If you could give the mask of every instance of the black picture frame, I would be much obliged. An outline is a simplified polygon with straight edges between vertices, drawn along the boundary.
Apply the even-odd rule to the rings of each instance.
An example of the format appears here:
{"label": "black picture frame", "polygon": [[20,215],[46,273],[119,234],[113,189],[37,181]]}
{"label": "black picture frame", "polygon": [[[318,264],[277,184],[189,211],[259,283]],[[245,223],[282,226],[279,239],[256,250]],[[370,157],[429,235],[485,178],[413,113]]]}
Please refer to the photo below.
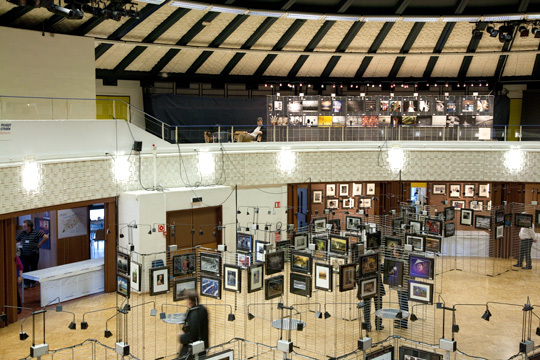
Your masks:
{"label": "black picture frame", "polygon": [[265,267],[265,271],[266,275],[270,275],[281,272],[284,270],[284,252],[282,251],[274,251],[276,252],[268,253],[266,256]]}
{"label": "black picture frame", "polygon": [[411,245],[414,251],[418,251],[423,252],[425,248],[425,238],[423,235],[413,234],[410,234],[406,235],[406,244]]}
{"label": "black picture frame", "polygon": [[169,290],[169,269],[166,265],[161,267],[150,268],[150,296],[154,296],[167,293]]}
{"label": "black picture frame", "polygon": [[209,354],[200,356],[199,359],[204,360],[234,360],[234,351],[233,349],[229,349],[227,350],[221,351],[217,353]]}
{"label": "black picture frame", "polygon": [[200,288],[200,295],[202,296],[209,297],[217,299],[221,299],[221,278],[209,276],[201,275],[200,280],[201,283]]}
{"label": "black picture frame", "polygon": [[252,293],[263,289],[264,281],[264,268],[263,264],[254,264],[248,268],[248,293]]}
{"label": "black picture frame", "polygon": [[307,297],[311,297],[312,289],[312,283],[311,285],[312,280],[311,276],[295,273],[290,273],[290,283],[289,281],[290,288],[290,293],[293,294]]}
{"label": "black picture frame", "polygon": [[237,233],[237,237],[236,246],[237,252],[244,252],[251,253],[253,249],[253,236],[252,234],[244,233]]}
{"label": "black picture frame", "polygon": [[453,221],[455,218],[455,208],[451,206],[449,207],[445,207],[444,210],[444,218],[446,222],[451,221]]}
{"label": "black picture frame", "polygon": [[432,304],[433,300],[433,284],[414,280],[409,280],[408,284],[408,288],[409,300],[421,303],[428,304]]}
{"label": "black picture frame", "polygon": [[296,272],[308,274],[311,274],[312,270],[312,255],[306,252],[298,251],[291,251],[291,264],[290,268],[291,272]]}
{"label": "black picture frame", "polygon": [[265,246],[269,244],[269,242],[259,240],[255,240],[255,262],[259,262],[263,263],[265,262],[265,258],[266,252]]}
{"label": "black picture frame", "polygon": [[441,253],[442,245],[442,241],[441,237],[428,235],[426,236],[425,237],[425,252],[429,252],[436,253],[436,254]]}
{"label": "black picture frame", "polygon": [[536,226],[540,226],[540,210],[536,210],[535,213],[535,224]]}
{"label": "black picture frame", "polygon": [[441,235],[443,230],[443,223],[441,220],[435,219],[426,218],[425,220],[424,227],[424,232],[435,235]]}
{"label": "black picture frame", "polygon": [[196,272],[196,255],[193,251],[193,253],[189,253],[177,255],[173,256],[173,276],[181,276],[195,274]]}
{"label": "black picture frame", "polygon": [[472,226],[473,224],[473,210],[467,209],[461,209],[460,224],[463,225],[468,226]]}
{"label": "black picture frame", "polygon": [[356,284],[355,278],[356,272],[356,264],[344,264],[339,267],[339,291],[342,292],[348,291],[354,289]]}
{"label": "black picture frame", "polygon": [[305,249],[307,248],[309,240],[309,236],[308,233],[304,232],[299,232],[301,233],[295,233],[293,236],[293,247],[298,250]]}
{"label": "black picture frame", "polygon": [[389,251],[393,251],[394,249],[398,249],[402,247],[403,247],[403,241],[400,237],[394,236],[385,236],[384,239],[384,244]]}
{"label": "black picture frame", "polygon": [[419,278],[432,280],[434,275],[434,258],[430,258],[414,254],[409,254],[409,276],[415,278]]}
{"label": "black picture frame", "polygon": [[480,215],[476,215],[475,218],[475,228],[480,229],[486,230],[490,230],[491,228],[491,216]]}
{"label": "black picture frame", "polygon": [[514,225],[518,227],[531,228],[533,224],[533,216],[530,214],[515,214],[514,223]]}
{"label": "black picture frame", "polygon": [[326,231],[327,218],[315,218],[313,220],[312,218],[313,227],[313,231],[316,232],[321,232]]}
{"label": "black picture frame", "polygon": [[390,257],[385,257],[384,261],[383,276],[383,283],[391,286],[398,287],[402,287],[403,281],[404,262]]}
{"label": "black picture frame", "polygon": [[331,253],[342,254],[346,254],[348,250],[348,237],[339,236],[335,235],[330,235],[329,238],[329,250]]}
{"label": "black picture frame", "polygon": [[451,222],[453,223],[449,223],[445,224],[444,235],[444,237],[450,237],[455,235],[455,223]]}
{"label": "black picture frame", "polygon": [[227,264],[225,263],[223,273],[224,273],[223,280],[224,280],[223,285],[224,290],[234,292],[241,293],[242,277],[242,269],[238,266]]}
{"label": "black picture frame", "polygon": [[313,237],[312,240],[313,244],[315,244],[315,250],[317,251],[328,252],[328,240],[327,236],[323,236],[319,237]]}
{"label": "black picture frame", "polygon": [[131,288],[138,292],[142,291],[141,290],[141,268],[142,270],[141,264],[137,263],[132,260],[130,266],[130,275],[131,273],[130,280]]}
{"label": "black picture frame", "polygon": [[120,295],[128,299],[130,298],[130,287],[131,289],[130,281],[129,277],[125,275],[119,274],[117,274],[117,288],[116,292]]}
{"label": "black picture frame", "polygon": [[346,216],[346,230],[351,231],[360,231],[362,227],[362,218],[358,217],[350,216]]}
{"label": "black picture frame", "polygon": [[[498,225],[504,225],[504,211],[503,209],[499,209],[495,211],[495,224]],[[538,210],[537,211],[538,213]]]}
{"label": "black picture frame", "polygon": [[377,294],[378,288],[379,286],[377,277],[370,277],[372,278],[367,278],[359,280],[359,297],[363,300],[364,300],[375,297]]}
{"label": "black picture frame", "polygon": [[390,359],[394,359],[394,347],[390,345],[380,349],[373,351],[366,355],[366,360],[379,360]]}
{"label": "black picture frame", "polygon": [[265,300],[268,300],[282,296],[284,291],[284,277],[283,275],[280,275],[265,279]]}
{"label": "black picture frame", "polygon": [[399,360],[413,359],[436,360],[443,360],[443,355],[438,354],[422,350],[415,348],[411,348],[404,346],[399,346]]}
{"label": "black picture frame", "polygon": [[315,288],[321,290],[332,292],[333,288],[333,269],[332,265],[328,264],[320,263],[315,263]]}
{"label": "black picture frame", "polygon": [[184,299],[187,297],[186,294],[187,291],[197,291],[197,277],[185,277],[187,278],[175,279],[173,286],[173,301],[179,301]]}
{"label": "black picture frame", "polygon": [[376,274],[379,269],[379,257],[378,253],[373,253],[375,254],[369,254],[360,256],[359,267],[360,273],[362,277],[365,277],[370,276]]}
{"label": "black picture frame", "polygon": [[119,251],[118,250],[117,255],[116,270],[117,274],[121,274],[125,276],[129,276],[130,272],[130,255],[126,254]]}
{"label": "black picture frame", "polygon": [[200,260],[200,272],[203,273],[208,274],[219,277],[221,276],[221,254],[214,254],[201,252],[199,256]]}
{"label": "black picture frame", "polygon": [[378,250],[381,245],[381,234],[380,230],[375,232],[369,233],[366,234],[366,246],[367,250]]}

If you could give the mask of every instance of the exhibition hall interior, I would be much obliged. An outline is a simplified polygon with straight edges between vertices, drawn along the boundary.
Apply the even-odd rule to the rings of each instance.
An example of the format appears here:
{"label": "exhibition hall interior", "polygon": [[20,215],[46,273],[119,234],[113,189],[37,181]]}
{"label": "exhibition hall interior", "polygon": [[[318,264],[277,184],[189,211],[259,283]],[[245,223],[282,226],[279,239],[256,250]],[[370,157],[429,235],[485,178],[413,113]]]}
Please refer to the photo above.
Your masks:
{"label": "exhibition hall interior", "polygon": [[289,0],[141,1],[119,0],[0,0],[0,358],[5,359],[366,359],[392,360],[493,359],[540,359],[540,233],[540,117],[540,0]]}

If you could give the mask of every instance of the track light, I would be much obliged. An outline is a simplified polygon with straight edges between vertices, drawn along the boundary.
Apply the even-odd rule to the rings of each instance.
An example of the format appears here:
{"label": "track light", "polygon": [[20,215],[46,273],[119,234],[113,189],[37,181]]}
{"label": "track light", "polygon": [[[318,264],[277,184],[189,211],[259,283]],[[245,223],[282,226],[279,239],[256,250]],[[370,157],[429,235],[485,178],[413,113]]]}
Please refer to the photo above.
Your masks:
{"label": "track light", "polygon": [[315,318],[320,318],[318,319],[322,318],[323,315],[321,311],[316,311],[315,314]]}
{"label": "track light", "polygon": [[452,327],[452,332],[454,333],[458,333],[459,331],[459,325],[455,324],[453,324]]}
{"label": "track light", "polygon": [[540,38],[540,29],[537,27],[533,27],[531,31],[535,38]]}
{"label": "track light", "polygon": [[148,235],[151,235],[152,234],[152,230],[149,230],[148,233]]}
{"label": "track light", "polygon": [[248,226],[247,228],[246,226],[245,231],[249,232],[250,230]]}
{"label": "track light", "polygon": [[413,313],[410,315],[410,320],[413,322],[418,320],[417,316]]}
{"label": "track light", "polygon": [[499,41],[503,43],[508,41],[512,40],[513,26],[506,25],[504,26],[499,27]]}
{"label": "track light", "polygon": [[80,325],[82,330],[86,330],[88,327],[88,323],[86,321],[82,321]]}
{"label": "track light", "polygon": [[403,318],[403,314],[401,310],[400,310],[396,313],[395,317],[398,319],[402,319]]}
{"label": "track light", "polygon": [[241,214],[241,211],[239,210],[237,210],[237,214]]}
{"label": "track light", "polygon": [[200,229],[199,234],[199,235],[203,235],[204,234],[202,230],[203,229]]}
{"label": "track light", "polygon": [[154,309],[151,309],[150,314],[151,316],[155,316],[157,315],[157,311],[154,307]]}
{"label": "track light", "polygon": [[76,324],[73,320],[68,326],[68,328],[72,330],[76,330]]}
{"label": "track light", "polygon": [[524,27],[523,25],[519,27],[518,30],[520,34],[520,37],[528,37],[529,35],[529,30],[525,25]]}
{"label": "track light", "polygon": [[235,315],[233,313],[229,313],[228,317],[228,321],[233,322],[231,321],[235,321]]}
{"label": "track light", "polygon": [[490,309],[486,307],[486,310],[482,316],[482,320],[483,319],[487,321],[489,321],[489,320],[492,315],[489,310]]}
{"label": "track light", "polygon": [[107,338],[111,337],[112,336],[112,332],[110,330],[106,329],[104,332],[104,337]]}
{"label": "track light", "polygon": [[250,215],[249,210],[247,210],[246,215]]}
{"label": "track light", "polygon": [[296,328],[297,331],[303,331],[304,323],[301,321],[297,323]]}
{"label": "track light", "polygon": [[26,332],[20,332],[19,335],[19,339],[22,341],[26,340],[29,336]]}
{"label": "track light", "polygon": [[124,234],[120,233],[119,237],[122,238],[124,238]]}
{"label": "track light", "polygon": [[214,230],[212,233],[212,237],[216,237],[216,233]]}
{"label": "track light", "polygon": [[496,29],[492,26],[489,26],[486,28],[486,32],[488,32],[491,38],[492,37],[497,37],[498,33],[498,30]]}
{"label": "track light", "polygon": [[331,317],[331,314],[327,311],[325,311],[324,316],[325,319],[327,319]]}
{"label": "track light", "polygon": [[255,316],[251,313],[248,313],[248,320],[252,320]]}
{"label": "track light", "polygon": [[536,335],[539,336],[540,336],[540,326],[538,327],[537,327],[536,331]]}

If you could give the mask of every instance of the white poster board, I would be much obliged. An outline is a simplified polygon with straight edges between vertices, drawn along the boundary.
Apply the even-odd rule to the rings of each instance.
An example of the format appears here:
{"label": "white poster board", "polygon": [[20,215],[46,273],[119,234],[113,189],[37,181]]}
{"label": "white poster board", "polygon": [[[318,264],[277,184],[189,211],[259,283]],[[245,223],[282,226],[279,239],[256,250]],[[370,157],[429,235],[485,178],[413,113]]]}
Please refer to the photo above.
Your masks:
{"label": "white poster board", "polygon": [[87,207],[80,207],[82,208],[77,208],[65,210],[59,210],[57,214],[58,214],[58,239],[78,236],[87,235],[88,221]]}

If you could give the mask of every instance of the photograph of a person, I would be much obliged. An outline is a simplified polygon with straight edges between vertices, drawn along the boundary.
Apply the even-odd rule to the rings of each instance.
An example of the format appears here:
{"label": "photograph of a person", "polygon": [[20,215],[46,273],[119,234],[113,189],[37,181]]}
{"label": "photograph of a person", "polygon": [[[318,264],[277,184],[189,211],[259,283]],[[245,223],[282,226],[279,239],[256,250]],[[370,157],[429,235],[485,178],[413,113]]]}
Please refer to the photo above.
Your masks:
{"label": "photograph of a person", "polygon": [[263,286],[264,270],[264,268],[262,264],[256,264],[251,266],[250,266],[248,270],[248,293],[251,293],[257,291],[262,290]]}
{"label": "photograph of a person", "polygon": [[224,289],[228,291],[237,292],[241,292],[241,268],[237,266],[229,265],[224,265]]}
{"label": "photograph of a person", "polygon": [[352,188],[352,196],[361,196],[362,194],[362,189],[363,187],[361,183],[353,183]]}
{"label": "photograph of a person", "polygon": [[237,251],[240,252],[244,252],[251,253],[253,248],[253,235],[244,233],[237,233]]}
{"label": "photograph of a person", "polygon": [[336,196],[336,185],[334,184],[327,184],[326,187],[326,195],[327,197]]}
{"label": "photograph of a person", "polygon": [[461,185],[459,184],[450,184],[450,192],[449,196],[452,197],[461,197]]}
{"label": "photograph of a person", "polygon": [[467,197],[474,197],[475,193],[475,185],[473,184],[468,184],[464,185],[464,196]]}
{"label": "photograph of a person", "polygon": [[415,277],[427,279],[433,279],[434,259],[422,257],[417,255],[411,254],[409,258],[409,277]]}
{"label": "photograph of a person", "polygon": [[162,267],[150,268],[150,295],[153,296],[163,294],[169,292],[169,268],[166,266]]}
{"label": "photograph of a person", "polygon": [[265,253],[266,255],[265,245],[269,244],[269,242],[257,240],[255,242],[255,261],[258,262],[265,262]]}
{"label": "photograph of a person", "polygon": [[178,301],[182,300],[186,298],[189,291],[196,291],[197,287],[197,277],[188,277],[190,278],[176,279],[174,285],[173,301]]}
{"label": "photograph of a person", "polygon": [[479,187],[479,196],[484,197],[489,197],[489,184],[480,184]]}
{"label": "photograph of a person", "polygon": [[392,286],[402,287],[403,279],[403,273],[404,263],[398,260],[389,258],[384,258],[384,264],[383,283]]}
{"label": "photograph of a person", "polygon": [[181,276],[190,274],[194,274],[196,271],[196,266],[195,253],[190,253],[186,254],[177,255],[173,256],[173,276]]}
{"label": "photograph of a person", "polygon": [[354,208],[355,203],[355,199],[353,198],[342,199],[342,208],[345,209],[350,209]]}

